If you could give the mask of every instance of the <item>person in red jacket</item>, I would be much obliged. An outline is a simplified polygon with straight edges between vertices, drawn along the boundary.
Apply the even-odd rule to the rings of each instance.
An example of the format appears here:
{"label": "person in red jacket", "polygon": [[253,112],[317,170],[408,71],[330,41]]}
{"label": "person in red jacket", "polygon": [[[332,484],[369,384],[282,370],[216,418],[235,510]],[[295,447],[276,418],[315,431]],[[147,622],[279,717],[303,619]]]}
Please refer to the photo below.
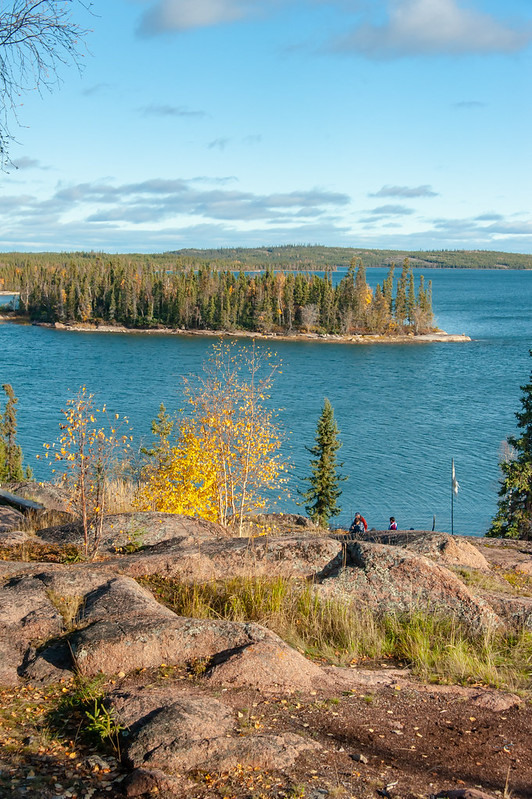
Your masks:
{"label": "person in red jacket", "polygon": [[359,534],[363,533],[367,531],[368,527],[367,523],[364,517],[358,512],[357,512],[351,525],[349,531],[350,534]]}
{"label": "person in red jacket", "polygon": [[390,517],[389,531],[390,530],[398,530],[397,523],[394,517]]}

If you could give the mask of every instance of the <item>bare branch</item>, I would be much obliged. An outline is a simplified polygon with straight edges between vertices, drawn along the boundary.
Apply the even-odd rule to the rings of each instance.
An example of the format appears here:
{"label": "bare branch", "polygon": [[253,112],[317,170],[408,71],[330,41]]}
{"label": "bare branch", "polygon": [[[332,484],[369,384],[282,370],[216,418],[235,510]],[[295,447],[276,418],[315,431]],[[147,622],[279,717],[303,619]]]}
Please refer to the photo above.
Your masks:
{"label": "bare branch", "polygon": [[10,118],[18,122],[17,111],[18,100],[21,94],[33,90],[41,91],[45,88],[51,91],[61,82],[59,71],[62,65],[73,64],[81,68],[82,43],[88,31],[72,21],[72,10],[75,3],[90,11],[90,6],[80,0],[12,0],[0,4],[0,95],[2,103],[0,109],[0,167],[5,168],[9,162],[8,145],[13,138],[9,126]]}

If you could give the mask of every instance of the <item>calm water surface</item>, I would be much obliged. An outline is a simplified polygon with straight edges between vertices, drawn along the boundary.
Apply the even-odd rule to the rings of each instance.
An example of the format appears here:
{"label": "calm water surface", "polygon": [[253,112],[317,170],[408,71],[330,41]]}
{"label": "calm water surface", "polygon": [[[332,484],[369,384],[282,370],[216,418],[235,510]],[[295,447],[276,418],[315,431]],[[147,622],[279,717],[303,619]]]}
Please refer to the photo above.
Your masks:
{"label": "calm water surface", "polygon": [[[425,270],[425,277],[433,280],[434,306],[438,325],[449,332],[466,333],[474,339],[470,344],[356,345],[310,342],[274,342],[275,349],[283,363],[283,371],[275,383],[274,399],[288,434],[285,449],[293,460],[292,494],[309,468],[305,445],[312,446],[316,424],[325,395],[332,401],[341,433],[344,473],[349,479],[343,485],[341,523],[348,523],[356,510],[361,510],[371,526],[383,528],[392,514],[402,528],[430,528],[435,514],[437,530],[450,530],[450,462],[454,456],[460,489],[455,501],[454,531],[477,535],[485,533],[496,506],[502,442],[515,431],[515,411],[519,409],[520,385],[527,383],[532,363],[527,352],[532,345],[532,271]],[[57,439],[60,410],[72,392],[84,384],[113,410],[129,416],[136,439],[149,439],[150,423],[162,401],[170,411],[182,407],[181,375],[197,372],[213,340],[207,338],[158,335],[66,332],[4,323],[0,327],[0,382],[11,382],[18,397],[19,441],[38,478],[46,479],[50,473],[35,458],[43,442]],[[386,270],[368,270],[368,282],[373,286],[382,280]],[[295,498],[285,500],[281,509],[296,511]]]}

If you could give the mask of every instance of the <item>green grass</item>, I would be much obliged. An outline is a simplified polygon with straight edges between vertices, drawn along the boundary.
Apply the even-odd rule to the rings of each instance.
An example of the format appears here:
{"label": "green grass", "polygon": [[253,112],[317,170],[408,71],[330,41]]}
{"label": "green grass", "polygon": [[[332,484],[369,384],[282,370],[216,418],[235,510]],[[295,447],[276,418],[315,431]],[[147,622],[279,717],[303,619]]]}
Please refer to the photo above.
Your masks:
{"label": "green grass", "polygon": [[75,722],[78,726],[78,733],[100,746],[105,750],[110,746],[116,755],[120,758],[120,733],[124,728],[116,718],[113,708],[109,708],[105,703],[106,676],[101,674],[91,679],[85,678],[79,675],[75,677],[72,689],[65,693],[58,705],[50,712],[48,719],[51,728],[61,733]]}
{"label": "green grass", "polygon": [[379,616],[369,610],[340,601],[320,598],[312,584],[280,577],[274,579],[256,578],[241,578],[189,585],[157,576],[150,576],[141,581],[164,604],[181,616],[196,618],[221,618],[239,622],[256,621],[276,633],[288,643],[310,657],[338,665],[385,658],[409,665],[414,673],[426,681],[461,683],[480,683],[509,690],[532,691],[532,632],[524,630],[517,633],[503,632],[492,629],[474,632],[456,619],[413,608],[410,613]]}

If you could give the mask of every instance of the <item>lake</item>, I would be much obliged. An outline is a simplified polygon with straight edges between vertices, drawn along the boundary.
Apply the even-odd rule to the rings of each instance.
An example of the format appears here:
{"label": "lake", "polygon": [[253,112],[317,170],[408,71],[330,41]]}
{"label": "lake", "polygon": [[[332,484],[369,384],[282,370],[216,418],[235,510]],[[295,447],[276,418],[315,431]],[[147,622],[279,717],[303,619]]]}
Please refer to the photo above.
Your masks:
{"label": "lake", "polygon": [[[433,283],[433,301],[437,324],[448,332],[469,334],[474,341],[461,343],[355,345],[314,341],[259,342],[258,346],[274,349],[284,364],[274,386],[274,402],[288,434],[284,448],[293,461],[292,494],[278,509],[297,512],[297,487],[308,470],[309,455],[304,447],[313,445],[317,419],[326,395],[334,406],[343,446],[339,454],[347,480],[343,485],[342,514],[334,523],[348,524],[357,509],[363,513],[370,526],[383,529],[393,514],[401,528],[431,529],[434,514],[438,530],[450,531],[451,458],[455,459],[459,491],[454,504],[454,532],[481,536],[486,531],[496,507],[500,459],[505,438],[515,432],[515,412],[520,409],[520,386],[528,382],[532,361],[527,353],[532,345],[532,271],[421,270]],[[136,442],[150,440],[150,424],[162,401],[170,412],[183,407],[181,376],[199,371],[213,340],[209,338],[166,335],[71,332],[24,325],[0,324],[1,383],[11,383],[18,397],[19,442],[38,479],[49,479],[49,471],[35,457],[44,442],[56,441],[65,400],[83,384],[113,411],[129,417]],[[385,269],[367,269],[367,280],[373,288],[387,274]]]}

